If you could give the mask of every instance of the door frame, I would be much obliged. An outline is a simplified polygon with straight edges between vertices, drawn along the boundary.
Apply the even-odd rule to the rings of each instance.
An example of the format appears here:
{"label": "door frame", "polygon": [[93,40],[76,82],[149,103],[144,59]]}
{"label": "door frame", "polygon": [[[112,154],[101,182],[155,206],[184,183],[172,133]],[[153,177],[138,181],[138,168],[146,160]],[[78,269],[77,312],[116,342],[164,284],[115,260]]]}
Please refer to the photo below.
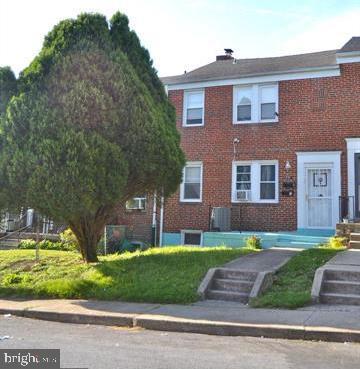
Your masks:
{"label": "door frame", "polygon": [[[321,168],[332,167],[332,190],[333,188],[332,197],[333,195],[332,204],[332,223],[330,228],[334,229],[338,221],[339,207],[339,197],[341,194],[341,151],[326,151],[322,152],[296,152],[297,158],[297,228],[314,228],[308,226],[308,216],[307,211],[308,207],[306,202],[307,184],[307,174],[306,172],[308,168]],[[322,228],[329,229],[329,227],[324,227]],[[314,227],[318,229],[322,227]]]}
{"label": "door frame", "polygon": [[[347,164],[348,184],[347,193],[349,197],[353,197],[355,201],[356,193],[355,185],[356,181],[355,172],[355,155],[360,153],[360,138],[346,138],[347,148]],[[355,218],[355,214],[353,214],[353,207],[349,207],[349,217],[353,219]]]}
{"label": "door frame", "polygon": [[359,185],[360,173],[359,166],[356,165],[357,163],[360,159],[360,153],[355,153],[354,156],[354,190],[355,194],[354,199],[354,209],[353,209],[355,213],[355,219],[359,219],[360,217],[360,210],[358,205],[359,203],[359,195],[360,197]]}

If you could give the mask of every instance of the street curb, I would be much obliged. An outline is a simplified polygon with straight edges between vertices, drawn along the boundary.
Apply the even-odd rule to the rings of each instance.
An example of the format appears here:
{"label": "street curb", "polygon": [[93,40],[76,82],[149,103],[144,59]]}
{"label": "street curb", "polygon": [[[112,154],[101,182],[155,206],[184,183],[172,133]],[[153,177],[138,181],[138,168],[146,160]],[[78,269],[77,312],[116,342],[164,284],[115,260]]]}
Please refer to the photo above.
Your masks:
{"label": "street curb", "polygon": [[301,340],[322,341],[337,342],[360,342],[360,331],[341,329],[326,327],[313,327],[271,324],[258,324],[236,323],[200,321],[177,319],[163,317],[160,319],[149,317],[136,317],[136,326],[146,329],[155,330],[214,335],[225,336],[248,336],[266,338]]}
{"label": "street curb", "polygon": [[42,320],[59,322],[63,323],[84,324],[102,325],[107,326],[112,326],[133,327],[133,322],[135,314],[133,315],[103,315],[96,315],[84,314],[65,312],[58,312],[46,311],[30,309],[0,309],[0,314],[11,314],[17,316]]}
{"label": "street curb", "polygon": [[247,336],[267,338],[320,341],[339,342],[360,342],[360,330],[354,330],[326,327],[318,327],[298,325],[264,324],[234,323],[228,322],[175,318],[171,316],[163,316],[147,314],[101,315],[80,314],[68,312],[60,312],[46,311],[31,309],[7,309],[1,308],[0,314],[10,314],[17,316],[49,321],[55,321],[65,323],[102,325],[109,326],[116,326],[132,328],[136,327],[146,329],[160,331],[191,333],[225,336]]}

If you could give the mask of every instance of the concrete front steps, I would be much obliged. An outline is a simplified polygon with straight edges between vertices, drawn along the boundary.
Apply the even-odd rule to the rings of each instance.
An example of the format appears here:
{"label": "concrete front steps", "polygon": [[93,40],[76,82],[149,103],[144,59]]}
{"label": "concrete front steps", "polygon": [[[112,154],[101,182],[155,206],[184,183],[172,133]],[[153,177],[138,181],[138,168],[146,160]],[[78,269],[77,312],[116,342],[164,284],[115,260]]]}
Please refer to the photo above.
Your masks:
{"label": "concrete front steps", "polygon": [[360,268],[356,270],[325,269],[323,273],[322,284],[320,294],[320,303],[330,304],[353,305],[360,305]]}
{"label": "concrete front steps", "polygon": [[0,240],[0,250],[6,250],[15,249],[18,247],[19,243],[19,239],[14,239],[10,238],[8,239],[4,238],[6,239]]}
{"label": "concrete front steps", "polygon": [[233,301],[242,303],[246,304],[248,302],[250,293],[254,285],[254,283],[258,273],[250,271],[243,271],[227,269],[217,269],[211,282],[209,288],[206,293],[205,298],[215,300]]}
{"label": "concrete front steps", "polygon": [[360,233],[355,232],[351,232],[353,233],[350,233],[350,237],[349,248],[356,249],[360,249]]}

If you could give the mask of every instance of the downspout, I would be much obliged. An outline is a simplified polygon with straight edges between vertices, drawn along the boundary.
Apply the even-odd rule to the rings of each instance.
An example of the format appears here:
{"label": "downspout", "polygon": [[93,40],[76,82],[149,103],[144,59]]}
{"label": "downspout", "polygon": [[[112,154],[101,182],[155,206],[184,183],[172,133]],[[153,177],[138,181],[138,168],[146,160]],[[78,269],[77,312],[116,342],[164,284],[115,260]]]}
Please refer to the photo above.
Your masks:
{"label": "downspout", "polygon": [[157,200],[156,191],[154,193],[153,200],[153,204],[152,223],[152,245],[155,246],[156,246],[157,242],[157,233],[156,214],[157,206],[156,202]]}
{"label": "downspout", "polygon": [[159,246],[162,247],[163,245],[163,232],[164,214],[164,197],[162,194],[161,199],[160,216],[160,229],[159,242]]}

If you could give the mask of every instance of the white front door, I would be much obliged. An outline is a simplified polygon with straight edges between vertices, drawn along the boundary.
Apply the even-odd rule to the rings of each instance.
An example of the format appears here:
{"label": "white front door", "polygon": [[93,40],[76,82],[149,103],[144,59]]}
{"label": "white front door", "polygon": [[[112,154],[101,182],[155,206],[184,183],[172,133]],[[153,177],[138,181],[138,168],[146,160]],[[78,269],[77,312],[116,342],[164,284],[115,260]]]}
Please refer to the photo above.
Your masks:
{"label": "white front door", "polygon": [[307,213],[307,226],[310,228],[331,228],[333,221],[333,197],[332,168],[326,167],[313,167],[309,168],[306,168],[306,199],[305,197]]}

